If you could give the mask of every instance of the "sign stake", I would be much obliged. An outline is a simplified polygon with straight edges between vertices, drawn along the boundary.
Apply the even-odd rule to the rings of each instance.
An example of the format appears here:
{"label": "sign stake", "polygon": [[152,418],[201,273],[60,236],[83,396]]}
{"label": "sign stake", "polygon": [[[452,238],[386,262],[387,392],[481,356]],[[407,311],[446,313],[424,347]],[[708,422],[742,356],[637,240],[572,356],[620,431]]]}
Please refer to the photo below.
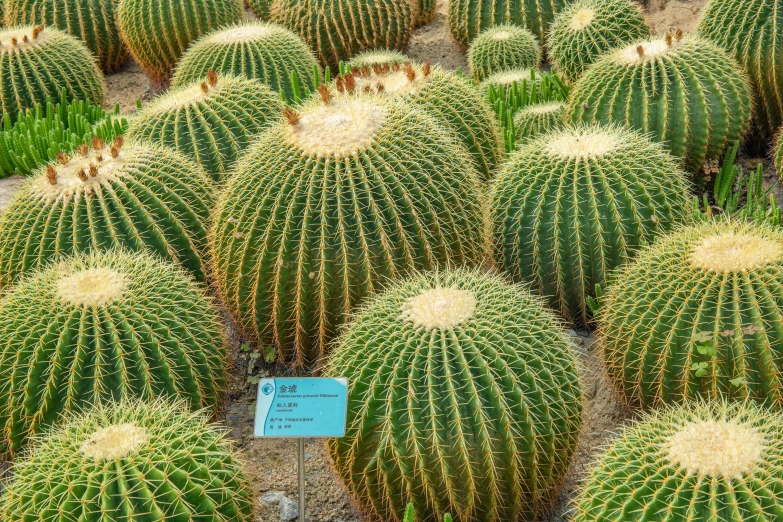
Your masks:
{"label": "sign stake", "polygon": [[301,437],[298,440],[298,474],[299,490],[298,494],[299,498],[298,511],[298,522],[305,522],[305,439]]}

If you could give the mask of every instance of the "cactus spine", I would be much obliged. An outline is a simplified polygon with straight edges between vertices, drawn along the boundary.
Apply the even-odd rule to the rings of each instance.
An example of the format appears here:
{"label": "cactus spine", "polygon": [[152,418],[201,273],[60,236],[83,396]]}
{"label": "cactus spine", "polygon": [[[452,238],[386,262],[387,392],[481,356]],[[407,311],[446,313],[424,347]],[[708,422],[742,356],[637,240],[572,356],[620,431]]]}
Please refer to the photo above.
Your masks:
{"label": "cactus spine", "polygon": [[564,126],[564,102],[556,101],[546,103],[531,105],[522,108],[514,115],[513,120],[516,141],[520,143],[524,143],[540,134],[544,134],[559,129]]}
{"label": "cactus spine", "polygon": [[472,42],[468,50],[468,60],[470,71],[476,81],[481,81],[492,74],[514,69],[537,69],[541,61],[541,49],[536,37],[525,28],[509,24],[505,24],[486,29]]}

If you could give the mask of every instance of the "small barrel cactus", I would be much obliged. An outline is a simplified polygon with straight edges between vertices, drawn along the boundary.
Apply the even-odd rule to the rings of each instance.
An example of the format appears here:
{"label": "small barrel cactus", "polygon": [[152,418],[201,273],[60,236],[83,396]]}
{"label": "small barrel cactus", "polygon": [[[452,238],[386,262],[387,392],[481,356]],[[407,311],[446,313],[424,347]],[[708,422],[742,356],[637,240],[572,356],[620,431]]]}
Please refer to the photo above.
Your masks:
{"label": "small barrel cactus", "polygon": [[256,79],[266,84],[275,92],[282,91],[289,100],[293,98],[295,86],[293,85],[291,75],[296,74],[298,85],[310,92],[314,90],[314,71],[318,69],[317,61],[313,53],[299,36],[281,26],[270,23],[253,22],[241,24],[219,30],[204,36],[192,45],[183,56],[176,68],[172,81],[174,87],[186,85],[196,81],[202,81],[211,69],[221,74],[241,76],[251,79]]}
{"label": "small barrel cactus", "polygon": [[645,408],[686,401],[695,397],[726,396],[741,399],[755,399],[779,410],[783,404],[783,390],[778,382],[783,366],[783,335],[779,320],[783,312],[783,232],[767,225],[719,220],[695,225],[665,236],[643,251],[635,262],[623,268],[602,298],[598,319],[600,339],[609,373],[616,386],[631,405]]}
{"label": "small barrel cactus", "polygon": [[13,122],[26,109],[46,103],[47,98],[59,99],[64,90],[67,101],[78,99],[102,106],[104,93],[104,79],[95,59],[85,45],[74,37],[56,29],[40,25],[8,28],[0,31],[0,69],[3,79],[0,83],[0,117],[5,114]]}
{"label": "small barrel cactus", "polygon": [[329,452],[338,473],[359,502],[378,519],[399,521],[408,501],[413,504],[419,521],[440,522],[446,512],[461,522],[533,521],[559,484],[574,452],[581,424],[581,392],[574,359],[558,320],[527,289],[507,283],[504,278],[461,269],[418,275],[395,285],[362,308],[342,335],[326,369],[326,374],[349,378],[348,416],[346,436],[329,440]]}
{"label": "small barrel cactus", "polygon": [[409,57],[399,51],[382,49],[363,52],[350,59],[346,64],[353,70],[358,70],[365,66],[383,65],[387,64],[391,66],[395,63],[402,65],[407,62],[411,61]]}
{"label": "small barrel cactus", "polygon": [[564,126],[564,102],[557,101],[540,104],[530,105],[517,111],[513,118],[514,129],[517,142],[524,143],[537,135],[546,133],[560,128]]}
{"label": "small barrel cactus", "polygon": [[433,268],[447,264],[478,263],[485,253],[479,177],[463,147],[432,117],[397,100],[379,96],[330,99],[324,89],[328,104],[312,101],[305,104],[301,113],[285,110],[287,121],[261,135],[239,162],[215,211],[211,239],[217,281],[222,295],[236,321],[265,346],[277,345],[280,361],[300,369],[320,362],[337,328],[344,323],[355,305],[393,279],[413,270]]}
{"label": "small barrel cactus", "polygon": [[491,206],[494,240],[494,255],[499,267],[511,274],[514,279],[530,283],[568,320],[580,324],[589,321],[588,297],[593,297],[596,285],[603,284],[609,272],[634,256],[643,243],[670,229],[691,214],[691,204],[685,175],[662,147],[636,132],[613,126],[596,126],[568,127],[535,137],[518,148],[505,164],[494,184]]}
{"label": "small barrel cactus", "polygon": [[251,489],[224,430],[209,424],[205,414],[187,412],[183,403],[149,402],[123,400],[96,407],[83,414],[70,416],[40,440],[33,450],[15,463],[13,479],[6,483],[0,503],[0,517],[6,522],[20,522],[33,518],[41,522],[58,522],[66,520],[179,520],[237,522],[253,521]]}
{"label": "small barrel cactus", "polygon": [[207,295],[184,271],[141,252],[108,251],[65,257],[38,272],[33,272],[5,292],[0,311],[0,453],[15,455],[31,434],[38,434],[62,415],[111,398],[136,397],[147,400],[160,395],[182,397],[195,408],[217,409],[225,383],[225,350],[218,314]]}
{"label": "small barrel cactus", "polygon": [[663,143],[672,154],[682,159],[688,171],[698,172],[707,159],[717,158],[729,144],[742,138],[749,126],[753,103],[748,80],[736,62],[723,50],[712,43],[697,37],[682,37],[679,31],[674,37],[669,33],[663,38],[633,44],[605,55],[584,73],[571,91],[566,117],[575,122],[615,122],[650,134],[654,140]]}
{"label": "small barrel cactus", "polygon": [[417,12],[415,22],[415,26],[417,27],[425,25],[431,22],[435,18],[437,11],[437,0],[411,0],[415,3],[417,3]]}
{"label": "small barrel cactus", "polygon": [[274,0],[247,0],[247,5],[252,11],[258,19],[263,20],[268,20],[270,16],[271,10],[271,5]]}
{"label": "small barrel cactus", "polygon": [[541,61],[541,49],[536,37],[525,28],[510,24],[505,24],[486,29],[472,42],[468,50],[468,60],[470,71],[476,81],[480,81],[495,73],[516,69],[523,69],[538,68]]}
{"label": "small barrel cactus", "polygon": [[122,38],[135,60],[147,74],[156,90],[168,85],[175,65],[191,43],[203,35],[221,27],[240,22],[243,13],[242,0],[120,0],[117,10],[117,22]]}
{"label": "small barrel cactus", "polygon": [[783,520],[783,494],[779,486],[783,472],[783,415],[746,403],[716,402],[694,402],[678,408],[670,408],[649,414],[623,430],[600,460],[585,483],[584,488],[576,502],[574,522],[610,522],[630,520],[637,522],[656,522],[664,520],[696,522],[743,522]]}
{"label": "small barrel cactus", "polygon": [[403,51],[407,46],[412,30],[415,15],[418,10],[412,0],[276,0],[273,4],[271,19],[289,28],[301,36],[316,52],[322,64],[334,73],[338,71],[339,61],[345,61],[364,51],[383,48]]}
{"label": "small barrel cactus", "polygon": [[0,288],[7,286],[24,273],[60,256],[72,253],[119,247],[134,250],[150,250],[163,258],[177,261],[201,280],[205,280],[206,223],[215,198],[209,178],[198,165],[180,153],[163,147],[130,143],[124,145],[121,136],[107,145],[99,138],[93,139],[92,148],[82,144],[72,155],[59,154],[57,162],[41,169],[23,187],[0,217]]}
{"label": "small barrel cactus", "polygon": [[143,140],[147,140],[174,148],[196,160],[215,180],[221,180],[254,137],[273,122],[277,123],[282,116],[283,106],[279,96],[259,81],[230,76],[218,76],[213,70],[203,80],[172,90],[144,109],[134,120],[129,129],[129,137]]}
{"label": "small barrel cactus", "polygon": [[549,55],[557,71],[570,81],[575,80],[600,56],[613,49],[649,37],[650,32],[639,6],[628,0],[579,0],[567,6],[556,18],[552,26],[549,43]]}

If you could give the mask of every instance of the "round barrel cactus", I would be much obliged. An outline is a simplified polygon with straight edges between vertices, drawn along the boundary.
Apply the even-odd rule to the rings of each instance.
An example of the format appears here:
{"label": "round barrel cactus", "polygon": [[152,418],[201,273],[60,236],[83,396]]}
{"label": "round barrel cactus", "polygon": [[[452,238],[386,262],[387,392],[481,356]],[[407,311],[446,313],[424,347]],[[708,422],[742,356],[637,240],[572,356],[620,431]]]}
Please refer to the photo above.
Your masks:
{"label": "round barrel cactus", "polygon": [[62,415],[111,398],[136,397],[147,400],[157,396],[176,396],[185,399],[195,408],[217,409],[225,383],[225,349],[218,315],[209,297],[184,271],[142,252],[108,251],[64,257],[41,270],[30,273],[20,283],[5,290],[0,312],[0,452],[12,455],[17,453],[31,434],[38,434]]}
{"label": "round barrel cactus", "polygon": [[523,143],[540,134],[543,134],[558,129],[564,126],[564,102],[557,101],[526,106],[517,111],[513,118],[515,137],[518,142]]}
{"label": "round barrel cactus", "polygon": [[199,166],[178,152],[163,147],[130,143],[124,145],[121,137],[108,145],[98,138],[93,138],[93,147],[79,146],[72,155],[58,154],[58,162],[37,170],[32,179],[25,184],[10,205],[0,216],[0,288],[7,286],[24,273],[60,256],[72,253],[120,247],[132,250],[150,250],[163,258],[175,260],[201,280],[205,280],[206,223],[214,201],[213,188],[208,177]]}
{"label": "round barrel cactus", "polygon": [[691,212],[691,200],[688,194],[686,176],[663,148],[636,132],[613,126],[569,126],[532,138],[508,158],[494,184],[490,208],[493,227],[494,256],[499,267],[511,274],[514,279],[532,284],[567,320],[582,324],[589,320],[588,297],[595,297],[595,285],[603,284],[609,272],[634,257],[641,245],[685,219]]}
{"label": "round barrel cactus", "polygon": [[654,140],[663,143],[670,152],[683,160],[687,170],[698,173],[706,160],[719,157],[727,145],[742,138],[749,126],[753,103],[749,82],[735,61],[723,50],[712,43],[697,37],[681,37],[679,31],[675,36],[667,35],[663,38],[633,44],[605,55],[584,73],[572,89],[566,116],[575,122],[615,122],[650,134]]}
{"label": "round barrel cactus", "polygon": [[783,415],[746,403],[720,402],[696,402],[677,408],[670,408],[650,414],[624,429],[602,457],[587,480],[576,505],[573,522],[612,522],[622,520],[645,522],[672,520],[695,522],[747,522],[765,520],[781,520],[783,516],[783,497],[779,485],[783,476]]}
{"label": "round barrel cactus", "polygon": [[346,436],[329,440],[329,452],[338,473],[360,504],[380,520],[400,521],[408,501],[413,504],[419,522],[441,522],[446,512],[456,520],[481,522],[532,521],[548,503],[555,487],[559,485],[574,452],[581,424],[581,391],[573,357],[558,320],[526,289],[506,282],[504,278],[461,269],[418,275],[395,285],[362,307],[339,340],[325,373],[349,378],[348,416]]}
{"label": "round barrel cactus", "polygon": [[417,27],[425,25],[431,22],[435,18],[437,11],[437,0],[414,0],[412,1],[418,4],[418,9],[415,21],[415,26]]}
{"label": "round barrel cactus", "polygon": [[579,0],[567,6],[556,18],[552,26],[549,43],[549,56],[555,67],[567,80],[574,81],[600,56],[615,48],[649,37],[650,31],[639,6],[628,0]]}
{"label": "round barrel cactus", "polygon": [[307,102],[301,113],[285,110],[287,121],[266,131],[240,160],[215,211],[211,238],[216,277],[222,295],[237,323],[265,346],[277,345],[280,360],[297,369],[314,365],[322,359],[337,328],[346,321],[353,307],[392,279],[416,269],[427,269],[449,264],[478,263],[485,253],[479,177],[463,147],[433,118],[395,99],[373,96]]}
{"label": "round barrel cactus", "polygon": [[270,16],[271,10],[271,5],[274,0],[246,0],[248,6],[259,20],[268,20]]}
{"label": "round barrel cactus", "polygon": [[103,76],[93,56],[83,43],[74,37],[59,30],[38,25],[8,28],[0,31],[0,69],[3,79],[0,83],[0,119],[6,113],[12,122],[26,109],[46,104],[48,98],[59,99],[64,90],[66,101],[78,99],[100,106],[103,102],[104,90]]}
{"label": "round barrel cactus", "polygon": [[293,97],[294,91],[291,75],[295,73],[298,80],[298,84],[309,92],[314,90],[314,71],[318,69],[317,59],[301,38],[283,27],[270,23],[256,22],[241,24],[219,30],[204,36],[193,44],[183,56],[176,68],[171,82],[174,87],[186,85],[196,81],[203,81],[209,71],[213,70],[221,74],[241,76],[252,79],[256,79],[268,85],[275,92],[283,91],[289,100]]}
{"label": "round barrel cactus", "polygon": [[541,61],[541,49],[536,37],[525,28],[510,24],[503,24],[485,30],[472,42],[468,50],[468,62],[471,73],[476,80],[480,81],[495,73],[516,69],[523,69],[538,68]]}
{"label": "round barrel cactus", "polygon": [[777,409],[783,406],[783,391],[778,382],[783,366],[783,333],[779,327],[783,309],[783,232],[765,225],[723,220],[688,227],[664,237],[642,252],[636,261],[622,269],[603,297],[598,320],[601,342],[609,373],[616,386],[631,405],[645,408],[686,401],[695,397],[725,396],[740,399],[755,399]]}
{"label": "round barrel cactus", "polygon": [[147,74],[156,90],[168,85],[175,65],[191,43],[203,35],[223,26],[237,23],[241,20],[243,12],[243,0],[121,0],[118,6],[116,18],[122,38],[135,60]]}
{"label": "round barrel cactus", "polygon": [[279,96],[261,82],[232,76],[219,76],[212,70],[203,80],[171,90],[143,110],[133,121],[127,133],[132,138],[147,140],[174,148],[196,160],[215,180],[221,180],[254,137],[273,122],[277,123],[282,116],[283,106]]}
{"label": "round barrel cactus", "polygon": [[40,440],[34,449],[14,464],[14,478],[6,483],[0,502],[0,516],[7,522],[19,522],[33,518],[42,522],[58,522],[64,520],[184,520],[246,522],[253,520],[251,489],[231,444],[222,429],[210,424],[204,414],[186,412],[185,403],[147,402],[124,400],[97,407],[83,414],[70,416]]}
{"label": "round barrel cactus", "polygon": [[315,50],[322,64],[334,73],[338,71],[339,61],[345,61],[364,51],[375,49],[394,49],[402,51],[406,48],[411,34],[415,16],[418,10],[412,0],[276,0],[273,5],[271,18],[274,22],[281,23],[298,34]]}

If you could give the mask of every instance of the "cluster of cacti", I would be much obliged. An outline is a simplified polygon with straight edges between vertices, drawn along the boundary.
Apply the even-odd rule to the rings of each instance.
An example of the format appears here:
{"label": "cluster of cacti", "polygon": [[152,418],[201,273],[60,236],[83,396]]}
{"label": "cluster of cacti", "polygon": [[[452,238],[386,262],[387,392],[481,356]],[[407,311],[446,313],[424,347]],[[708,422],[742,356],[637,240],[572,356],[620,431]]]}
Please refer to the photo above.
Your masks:
{"label": "cluster of cacti", "polygon": [[251,489],[224,430],[209,424],[205,414],[187,412],[185,403],[156,401],[148,403],[124,400],[99,406],[81,415],[69,417],[39,441],[34,450],[15,463],[13,478],[6,483],[0,503],[0,516],[6,522],[19,522],[33,518],[41,522],[59,522],[65,520],[175,520],[246,522],[253,521]]}
{"label": "cluster of cacti", "polygon": [[579,0],[567,6],[555,19],[549,38],[549,56],[555,67],[566,79],[573,82],[600,56],[613,49],[649,37],[650,32],[639,6],[628,0]]}
{"label": "cluster of cacti", "polygon": [[418,10],[412,0],[276,0],[273,4],[271,19],[284,25],[298,34],[315,50],[322,64],[336,74],[340,62],[347,60],[364,51],[375,49],[405,50],[412,31],[415,16]]}
{"label": "cluster of cacti", "polygon": [[97,136],[90,147],[81,144],[71,156],[59,152],[56,162],[38,170],[34,177],[26,183],[0,218],[0,288],[5,287],[24,273],[64,254],[119,247],[132,250],[150,250],[163,258],[175,260],[201,280],[205,278],[206,223],[214,200],[213,189],[206,173],[195,163],[180,153],[166,148],[146,144],[124,143],[121,136],[107,145]]}
{"label": "cluster of cacti", "polygon": [[682,159],[688,171],[698,172],[707,159],[719,157],[726,146],[743,137],[749,126],[753,102],[749,85],[745,75],[732,58],[715,44],[697,37],[684,37],[678,31],[676,35],[667,34],[663,38],[635,43],[605,55],[590,67],[576,83],[570,95],[567,117],[576,122],[615,122],[650,134],[654,140],[663,143],[672,154]]}
{"label": "cluster of cacti", "polygon": [[561,101],[550,102],[526,106],[516,112],[513,117],[513,127],[516,142],[523,143],[540,134],[546,133],[560,128],[564,126],[564,109],[565,103]]}
{"label": "cluster of cacti", "polygon": [[211,244],[217,282],[227,306],[246,332],[267,345],[276,344],[281,360],[299,369],[321,360],[335,331],[345,322],[354,306],[387,283],[389,277],[398,277],[412,270],[433,268],[447,264],[479,263],[484,253],[479,177],[463,147],[431,117],[396,99],[375,96],[331,98],[326,89],[321,89],[327,104],[312,99],[298,112],[285,110],[287,121],[264,132],[238,163],[214,214]]}
{"label": "cluster of cacti", "polygon": [[215,180],[221,180],[255,136],[272,123],[277,123],[282,116],[283,106],[279,96],[261,82],[233,76],[220,76],[211,70],[204,79],[172,90],[144,109],[133,121],[129,129],[129,137],[141,140],[147,140],[174,148],[196,160]]}
{"label": "cluster of cacti", "polygon": [[315,56],[302,39],[292,32],[276,24],[256,22],[237,25],[219,30],[204,36],[192,45],[183,56],[176,68],[172,81],[174,87],[186,85],[198,80],[203,81],[209,71],[213,70],[220,74],[242,76],[252,79],[256,79],[268,85],[274,92],[283,91],[288,99],[293,99],[295,88],[292,75],[296,76],[296,83],[309,93],[315,89],[314,79],[320,72]]}
{"label": "cluster of cacti", "polygon": [[271,5],[274,0],[246,0],[248,6],[256,16],[259,20],[268,20],[270,16],[271,10]]}
{"label": "cluster of cacti", "polygon": [[483,31],[471,44],[468,50],[468,60],[470,71],[476,81],[481,81],[493,74],[509,70],[538,68],[542,57],[541,49],[536,37],[525,28],[510,24],[503,24]]}
{"label": "cluster of cacti", "polygon": [[575,508],[574,522],[610,522],[630,520],[637,522],[657,522],[663,520],[699,522],[746,522],[764,520],[780,520],[783,515],[783,495],[780,484],[783,473],[783,415],[746,403],[698,402],[649,414],[625,429],[610,446],[588,478]]}
{"label": "cluster of cacti", "polygon": [[[502,158],[503,149],[499,130],[489,105],[483,100],[479,91],[465,79],[436,66],[392,62],[351,68],[351,72],[335,78],[335,95],[340,96],[362,95],[371,93],[395,96],[423,109],[429,114],[439,119],[447,130],[451,130],[465,146],[479,171],[485,179],[489,178]],[[366,61],[366,57],[360,56],[361,61]]]}
{"label": "cluster of cacti", "polygon": [[[167,85],[171,77],[175,65],[189,45],[203,35],[221,27],[237,23],[241,20],[243,9],[242,0],[122,0],[118,5],[116,17],[122,38],[134,59],[148,75],[154,87],[159,89]],[[205,70],[200,76],[206,75]]]}
{"label": "cluster of cacti", "polygon": [[5,4],[5,23],[9,26],[46,24],[55,27],[80,39],[96,57],[101,68],[108,73],[115,71],[121,67],[127,59],[128,53],[121,40],[115,20],[115,7],[119,0],[3,0]]}
{"label": "cluster of cacti", "polygon": [[48,98],[59,98],[63,90],[68,101],[76,99],[86,101],[100,106],[103,102],[104,90],[103,76],[92,54],[79,40],[61,31],[41,25],[16,27],[0,31],[0,69],[3,79],[0,83],[0,114],[5,114],[4,119],[15,120],[24,110],[46,102]]}
{"label": "cluster of cacti", "polygon": [[721,219],[707,221],[665,236],[643,251],[633,263],[624,267],[602,298],[598,320],[601,344],[609,373],[615,385],[631,405],[647,407],[686,401],[695,397],[725,397],[755,399],[777,409],[783,405],[783,394],[779,382],[783,337],[779,326],[783,300],[783,232],[767,225]]}
{"label": "cluster of cacti", "polygon": [[548,303],[570,321],[583,324],[589,320],[588,297],[595,297],[595,286],[604,283],[608,273],[633,257],[641,245],[690,216],[691,206],[686,176],[662,147],[636,132],[613,126],[596,125],[568,127],[532,138],[510,156],[495,181],[490,205],[493,228],[494,257],[498,265],[516,280],[527,282],[548,299]]}
{"label": "cluster of cacti", "polygon": [[329,441],[329,453],[340,476],[361,505],[383,520],[399,520],[409,501],[423,521],[439,522],[446,512],[462,521],[534,521],[563,477],[576,446],[581,422],[581,392],[572,352],[556,318],[524,288],[507,283],[503,278],[462,269],[418,275],[395,285],[362,308],[341,337],[326,369],[326,374],[349,378],[348,417],[346,436]]}
{"label": "cluster of cacti", "polygon": [[425,25],[429,23],[436,17],[437,0],[411,0],[417,4],[417,11],[415,21],[415,26],[417,27]]}

